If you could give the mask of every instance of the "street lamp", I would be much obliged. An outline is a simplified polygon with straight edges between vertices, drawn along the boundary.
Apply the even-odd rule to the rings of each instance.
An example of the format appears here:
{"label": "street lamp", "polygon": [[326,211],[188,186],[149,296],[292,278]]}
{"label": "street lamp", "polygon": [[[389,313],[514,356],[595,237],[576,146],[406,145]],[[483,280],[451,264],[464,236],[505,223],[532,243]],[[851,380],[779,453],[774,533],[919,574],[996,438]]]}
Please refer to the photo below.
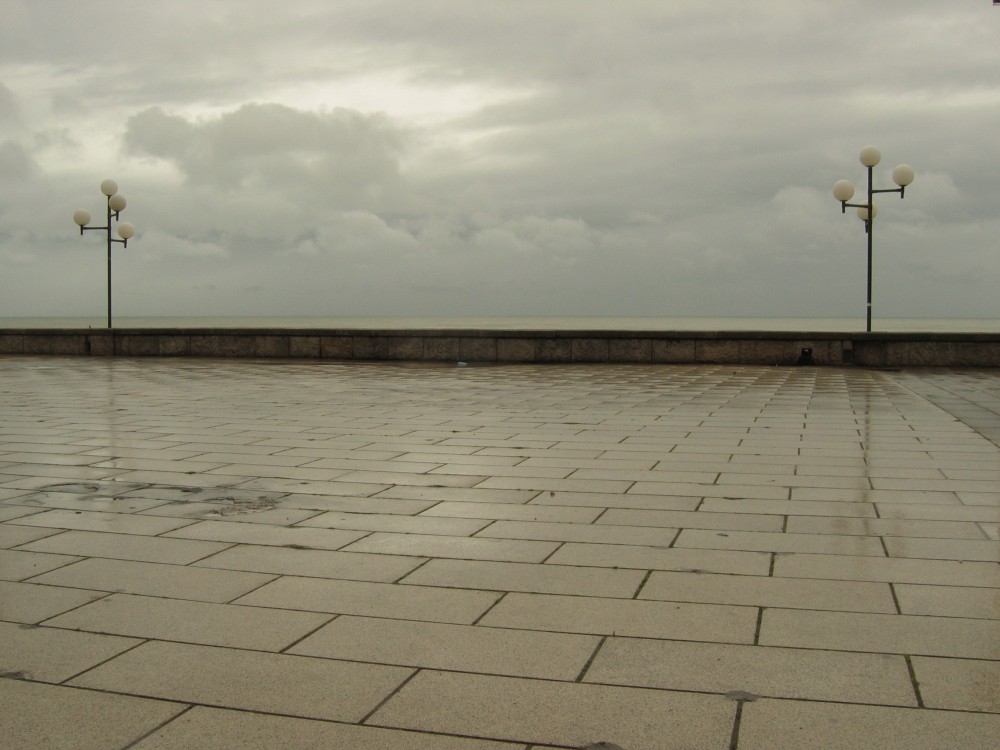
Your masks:
{"label": "street lamp", "polygon": [[[99,230],[106,231],[107,237],[107,327],[112,328],[112,243],[118,242],[127,248],[127,241],[135,235],[135,228],[131,223],[119,221],[119,215],[126,205],[126,200],[118,191],[118,184],[113,179],[106,179],[101,183],[100,188],[102,192],[107,198],[107,224],[103,226],[87,226],[91,219],[91,214],[83,209],[75,211],[73,217],[75,223],[79,225],[81,235],[88,230]],[[118,223],[117,232],[120,239],[112,238],[112,213]]]}
{"label": "street lamp", "polygon": [[853,184],[847,180],[840,180],[833,185],[833,195],[842,205],[842,213],[846,213],[846,207],[856,207],[858,216],[864,222],[867,240],[867,332],[871,332],[872,303],[872,265],[873,227],[874,219],[877,215],[877,208],[873,202],[873,194],[878,193],[899,193],[901,200],[904,196],[905,188],[913,182],[915,176],[913,168],[906,164],[897,165],[892,173],[892,179],[898,187],[890,189],[873,189],[873,168],[880,162],[881,154],[875,146],[866,146],[860,153],[860,161],[867,169],[868,180],[867,199],[866,203],[847,203],[856,193]]}

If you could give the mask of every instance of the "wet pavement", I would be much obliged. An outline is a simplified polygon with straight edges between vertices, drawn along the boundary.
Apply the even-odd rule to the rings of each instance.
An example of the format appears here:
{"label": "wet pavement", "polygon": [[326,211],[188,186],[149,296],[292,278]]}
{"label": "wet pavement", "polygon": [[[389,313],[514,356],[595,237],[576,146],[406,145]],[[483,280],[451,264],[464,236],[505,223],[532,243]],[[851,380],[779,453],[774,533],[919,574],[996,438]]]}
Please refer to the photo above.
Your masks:
{"label": "wet pavement", "polygon": [[23,750],[293,748],[472,750],[602,747],[628,750],[810,748],[994,748],[1000,729],[1000,371],[621,365],[455,367],[291,362],[0,357],[0,674],[0,746]]}

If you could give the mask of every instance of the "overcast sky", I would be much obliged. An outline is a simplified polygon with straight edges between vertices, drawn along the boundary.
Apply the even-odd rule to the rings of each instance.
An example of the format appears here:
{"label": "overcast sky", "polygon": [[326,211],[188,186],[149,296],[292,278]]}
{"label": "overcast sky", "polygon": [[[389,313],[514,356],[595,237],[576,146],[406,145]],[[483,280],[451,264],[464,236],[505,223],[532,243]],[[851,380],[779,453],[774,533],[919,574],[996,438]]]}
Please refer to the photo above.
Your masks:
{"label": "overcast sky", "polygon": [[830,188],[841,177],[866,185],[857,152],[870,143],[883,151],[875,187],[892,187],[891,167],[906,161],[917,173],[905,196],[883,195],[875,228],[875,317],[1000,317],[1000,8],[985,0],[137,0],[0,0],[0,316],[103,316],[106,305],[106,250],[100,231],[80,236],[72,212],[85,207],[103,224],[102,179],[117,179],[138,236],[113,252],[115,315],[513,316],[864,316],[866,235],[852,208],[843,216]]}

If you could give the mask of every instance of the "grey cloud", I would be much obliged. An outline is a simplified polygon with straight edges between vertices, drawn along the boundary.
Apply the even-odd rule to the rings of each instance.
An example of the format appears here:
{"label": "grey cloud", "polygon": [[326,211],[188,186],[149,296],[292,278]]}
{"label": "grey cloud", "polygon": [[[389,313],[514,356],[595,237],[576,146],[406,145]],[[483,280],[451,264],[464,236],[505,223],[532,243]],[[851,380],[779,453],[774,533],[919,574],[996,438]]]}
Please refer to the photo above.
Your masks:
{"label": "grey cloud", "polygon": [[26,149],[19,144],[11,141],[0,142],[0,181],[18,184],[36,175],[39,171],[38,165]]}
{"label": "grey cloud", "polygon": [[[865,179],[856,152],[869,142],[883,148],[880,184],[899,160],[913,164],[918,178],[904,201],[884,197],[877,231],[876,294],[878,310],[1000,315],[996,294],[996,122],[1000,115],[994,8],[926,0],[650,2],[400,0],[231,0],[145,4],[89,0],[50,15],[40,3],[15,2],[0,34],[0,117],[20,116],[23,128],[5,132],[0,161],[16,179],[0,185],[0,260],[18,259],[0,281],[0,315],[48,308],[56,297],[89,305],[102,281],[92,242],[83,244],[67,217],[73,208],[93,204],[101,177],[117,176],[140,234],[121,259],[122,305],[157,315],[184,310],[197,314],[759,314],[846,314],[862,309],[864,236],[856,217],[842,216],[828,189],[837,178]],[[61,280],[67,272],[89,280],[82,291]],[[109,37],[85,33],[96,22],[106,25]]]}
{"label": "grey cloud", "polygon": [[258,191],[313,196],[313,200],[335,201],[339,208],[376,203],[400,181],[398,160],[403,134],[383,117],[339,109],[326,112],[307,112],[276,104],[252,103],[214,119],[192,122],[154,106],[128,119],[124,140],[128,153],[157,157],[174,163],[192,184],[228,188],[245,188]]}
{"label": "grey cloud", "polygon": [[21,120],[20,109],[13,91],[6,85],[0,81],[0,122],[7,126],[19,125]]}

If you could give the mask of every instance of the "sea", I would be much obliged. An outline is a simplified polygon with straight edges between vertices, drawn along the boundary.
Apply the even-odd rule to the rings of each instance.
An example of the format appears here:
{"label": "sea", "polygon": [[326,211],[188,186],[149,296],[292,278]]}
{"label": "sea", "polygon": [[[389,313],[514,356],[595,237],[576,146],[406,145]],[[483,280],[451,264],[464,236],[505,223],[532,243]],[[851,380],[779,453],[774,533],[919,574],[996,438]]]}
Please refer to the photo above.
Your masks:
{"label": "sea", "polygon": [[[678,331],[743,331],[860,332],[865,330],[865,318],[727,317],[409,317],[265,317],[261,316],[141,317],[120,316],[113,318],[113,327],[117,329],[159,328],[306,329],[352,329],[375,330],[409,329],[484,330],[567,330]],[[872,330],[876,332],[925,332],[1000,333],[1000,318],[888,318],[873,319]],[[107,316],[89,317],[0,317],[0,329],[72,328],[107,328]]]}

